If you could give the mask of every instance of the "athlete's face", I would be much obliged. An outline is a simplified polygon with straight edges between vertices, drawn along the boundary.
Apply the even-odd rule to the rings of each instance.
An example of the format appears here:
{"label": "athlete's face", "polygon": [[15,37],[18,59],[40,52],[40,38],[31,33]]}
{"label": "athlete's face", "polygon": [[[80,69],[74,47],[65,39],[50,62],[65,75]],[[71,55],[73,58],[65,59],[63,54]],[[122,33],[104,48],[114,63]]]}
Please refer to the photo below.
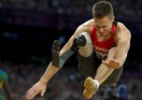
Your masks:
{"label": "athlete's face", "polygon": [[111,32],[112,24],[114,20],[114,17],[110,18],[107,16],[104,17],[99,19],[95,18],[94,19],[95,25],[97,30],[101,37],[102,36],[106,36]]}

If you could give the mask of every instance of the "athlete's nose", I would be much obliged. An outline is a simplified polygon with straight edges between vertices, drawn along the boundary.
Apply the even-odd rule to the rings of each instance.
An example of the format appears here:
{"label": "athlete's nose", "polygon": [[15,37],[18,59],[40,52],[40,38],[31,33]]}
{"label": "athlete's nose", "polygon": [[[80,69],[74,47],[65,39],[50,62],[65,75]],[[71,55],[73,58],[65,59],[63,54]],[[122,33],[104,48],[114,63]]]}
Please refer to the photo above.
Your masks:
{"label": "athlete's nose", "polygon": [[104,31],[103,27],[102,29],[101,27],[99,30],[100,33],[103,33]]}

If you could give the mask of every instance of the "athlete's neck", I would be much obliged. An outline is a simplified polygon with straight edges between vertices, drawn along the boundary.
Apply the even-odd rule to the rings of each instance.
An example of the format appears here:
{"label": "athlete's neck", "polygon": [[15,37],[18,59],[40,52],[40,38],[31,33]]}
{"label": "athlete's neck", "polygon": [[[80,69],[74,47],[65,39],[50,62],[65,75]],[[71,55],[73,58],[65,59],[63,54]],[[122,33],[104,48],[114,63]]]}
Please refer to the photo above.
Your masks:
{"label": "athlete's neck", "polygon": [[99,41],[103,41],[109,39],[110,37],[112,32],[107,33],[106,35],[101,35],[97,30],[97,37]]}

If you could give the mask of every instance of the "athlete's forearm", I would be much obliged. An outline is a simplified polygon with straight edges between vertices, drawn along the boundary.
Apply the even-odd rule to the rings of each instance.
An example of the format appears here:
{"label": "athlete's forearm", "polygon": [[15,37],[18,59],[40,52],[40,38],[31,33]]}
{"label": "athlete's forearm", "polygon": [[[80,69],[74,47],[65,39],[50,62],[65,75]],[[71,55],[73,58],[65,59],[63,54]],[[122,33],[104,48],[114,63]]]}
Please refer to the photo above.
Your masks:
{"label": "athlete's forearm", "polygon": [[[114,69],[106,67],[104,64],[101,64],[98,68],[96,74],[95,79],[98,80],[99,84],[101,85],[109,76],[113,71]],[[100,75],[100,73],[101,73],[101,74]]]}
{"label": "athlete's forearm", "polygon": [[124,63],[127,57],[127,54],[130,47],[130,44],[125,42],[120,43],[118,46],[117,45],[115,60],[116,58],[116,62],[117,60],[120,64],[121,67]]}
{"label": "athlete's forearm", "polygon": [[42,77],[41,76],[40,81],[46,84],[48,83],[48,82],[59,69],[59,68],[54,66],[50,63]]}
{"label": "athlete's forearm", "polygon": [[129,30],[128,29],[124,29],[122,30],[118,33],[117,34],[116,36],[117,46],[115,57],[115,58],[119,63],[121,67],[124,63],[127,57],[127,56],[130,46],[131,35]]}

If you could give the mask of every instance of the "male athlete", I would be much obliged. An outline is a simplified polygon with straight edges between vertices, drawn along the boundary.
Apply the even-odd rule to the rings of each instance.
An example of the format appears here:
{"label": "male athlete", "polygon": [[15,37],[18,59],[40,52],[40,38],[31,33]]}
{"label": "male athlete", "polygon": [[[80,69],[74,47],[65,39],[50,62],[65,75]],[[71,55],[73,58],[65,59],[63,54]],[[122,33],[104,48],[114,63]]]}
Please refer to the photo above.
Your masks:
{"label": "male athlete", "polygon": [[[112,6],[109,2],[105,1],[100,1],[95,4],[94,5],[92,9],[93,18],[86,22],[82,24],[77,28],[75,32],[69,40],[61,50],[62,51],[59,50],[60,46],[60,42],[56,41],[53,43],[52,54],[52,60],[47,69],[41,78],[33,87],[28,90],[27,94],[27,98],[28,100],[33,99],[36,95],[40,93],[42,97],[43,96],[46,90],[47,86],[47,84],[53,75],[62,67],[64,63],[74,52],[78,52],[79,62],[79,68],[81,73],[87,77],[84,83],[85,88],[83,92],[83,96],[87,99],[88,99],[92,98],[93,94],[95,94],[99,86],[104,85],[110,85],[117,82],[119,79],[121,75],[123,69],[123,65],[126,59],[130,46],[131,35],[130,32],[123,23],[114,21],[114,15]],[[57,55],[59,54],[60,56]]]}
{"label": "male athlete", "polygon": [[12,100],[11,94],[10,93],[10,89],[8,81],[8,76],[6,72],[1,69],[0,70],[0,100],[5,100],[4,97],[4,92],[7,99],[8,100]]}

